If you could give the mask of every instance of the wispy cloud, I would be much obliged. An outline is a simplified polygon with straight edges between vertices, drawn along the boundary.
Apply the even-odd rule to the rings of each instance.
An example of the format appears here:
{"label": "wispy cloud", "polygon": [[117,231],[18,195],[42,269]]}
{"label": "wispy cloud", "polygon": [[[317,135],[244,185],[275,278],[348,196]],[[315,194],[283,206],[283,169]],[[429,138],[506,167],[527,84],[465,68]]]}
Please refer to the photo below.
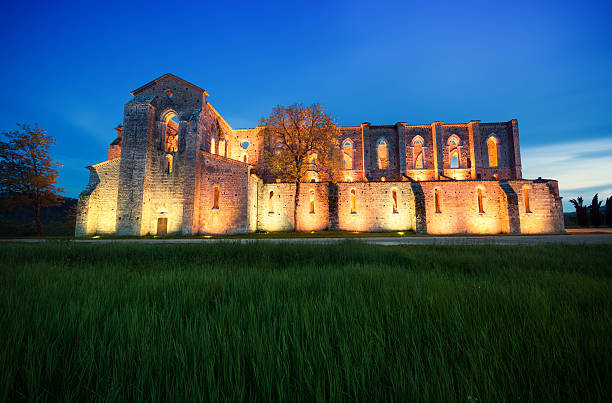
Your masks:
{"label": "wispy cloud", "polygon": [[588,201],[595,193],[599,193],[601,198],[612,196],[612,137],[552,144],[534,147],[526,147],[521,149],[523,172],[523,176],[527,178],[541,177],[555,179],[559,181],[560,192],[564,199],[565,210],[571,210],[569,199],[581,196]]}

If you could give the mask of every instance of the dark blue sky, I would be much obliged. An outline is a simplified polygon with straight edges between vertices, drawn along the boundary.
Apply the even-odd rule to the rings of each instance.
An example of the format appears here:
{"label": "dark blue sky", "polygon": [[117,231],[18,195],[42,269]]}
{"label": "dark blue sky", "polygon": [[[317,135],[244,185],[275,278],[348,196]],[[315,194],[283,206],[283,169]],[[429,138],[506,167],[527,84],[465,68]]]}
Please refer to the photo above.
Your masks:
{"label": "dark blue sky", "polygon": [[0,27],[4,59],[1,68],[0,131],[13,129],[16,122],[38,122],[57,139],[56,158],[64,163],[59,180],[67,195],[75,198],[87,183],[88,173],[84,166],[106,159],[107,146],[115,137],[114,127],[122,121],[123,104],[130,99],[130,91],[169,71],[209,91],[211,102],[233,127],[252,127],[277,104],[322,102],[342,125],[357,125],[366,120],[374,124],[412,123],[518,120],[525,176],[559,178],[562,195],[567,199],[581,193],[590,199],[595,190],[612,195],[612,100],[612,1],[413,2],[260,2],[108,2],[45,2],[15,2],[4,4]]}

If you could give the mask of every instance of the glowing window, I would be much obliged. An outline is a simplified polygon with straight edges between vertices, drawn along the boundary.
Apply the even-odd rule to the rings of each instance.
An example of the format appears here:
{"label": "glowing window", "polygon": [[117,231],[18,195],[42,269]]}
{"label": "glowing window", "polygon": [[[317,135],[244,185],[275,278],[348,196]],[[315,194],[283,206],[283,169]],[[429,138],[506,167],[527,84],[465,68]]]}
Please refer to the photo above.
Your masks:
{"label": "glowing window", "polygon": [[483,198],[482,189],[480,188],[479,187],[477,191],[478,195],[478,208],[480,213],[484,213],[483,204]]}
{"label": "glowing window", "polygon": [[317,164],[318,156],[316,153],[312,153],[309,158],[310,170],[316,171],[317,169]]}
{"label": "glowing window", "polygon": [[210,153],[212,154],[216,154],[215,147],[216,149],[216,143],[214,138],[211,139],[210,148]]}
{"label": "glowing window", "polygon": [[310,214],[314,214],[315,212],[315,192],[314,190],[310,190]]}
{"label": "glowing window", "polygon": [[435,199],[435,212],[437,213],[441,213],[440,205],[439,190],[440,189],[435,189],[435,195],[434,193]]}
{"label": "glowing window", "polygon": [[275,192],[271,191],[269,193],[269,209],[268,209],[270,214],[273,214],[274,212],[274,200],[273,202],[274,193]]}
{"label": "glowing window", "polygon": [[423,169],[423,152],[419,152],[415,160],[415,169]]}
{"label": "glowing window", "polygon": [[452,150],[450,155],[451,159],[451,168],[459,168],[459,154],[457,149],[453,149],[455,150]]}
{"label": "glowing window", "polygon": [[350,192],[351,210],[351,214],[356,214],[356,190],[354,189],[353,188]]}
{"label": "glowing window", "polygon": [[346,139],[343,144],[344,169],[348,170],[352,170],[353,168],[353,144],[351,140],[350,139]]}
{"label": "glowing window", "polygon": [[377,146],[378,168],[379,169],[388,169],[388,147],[387,143],[385,139],[380,139],[378,142]]}
{"label": "glowing window", "polygon": [[494,137],[490,137],[487,141],[488,154],[489,160],[489,167],[497,167],[498,165],[498,160],[497,139]]}
{"label": "glowing window", "polygon": [[420,147],[424,146],[424,140],[420,135],[419,137],[418,135],[413,138],[412,143],[411,143],[413,147]]}
{"label": "glowing window", "polygon": [[219,146],[218,154],[224,157],[226,156],[226,144],[225,140],[219,140],[219,143],[218,148]]}
{"label": "glowing window", "polygon": [[530,207],[529,192],[529,188],[525,187],[524,190],[524,200],[525,210],[528,214],[529,213],[531,212]]}
{"label": "glowing window", "polygon": [[213,209],[219,209],[219,185],[217,184],[216,183],[213,187],[213,193],[214,191],[213,200]]}
{"label": "glowing window", "polygon": [[169,112],[166,116],[164,123],[165,123],[165,152],[174,152],[178,151],[178,143],[179,121],[177,116],[174,112]]}
{"label": "glowing window", "polygon": [[393,188],[392,193],[393,213],[398,213],[398,207],[397,190]]}
{"label": "glowing window", "polygon": [[171,154],[167,154],[166,157],[166,172],[170,174],[173,170],[173,157]]}

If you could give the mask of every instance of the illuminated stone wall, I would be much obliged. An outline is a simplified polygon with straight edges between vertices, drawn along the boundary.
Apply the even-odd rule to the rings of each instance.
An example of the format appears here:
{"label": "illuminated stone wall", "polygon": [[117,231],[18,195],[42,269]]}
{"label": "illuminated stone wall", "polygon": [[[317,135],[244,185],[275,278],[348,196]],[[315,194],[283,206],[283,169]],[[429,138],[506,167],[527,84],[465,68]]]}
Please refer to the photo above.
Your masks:
{"label": "illuminated stone wall", "polygon": [[[117,126],[118,136],[109,148],[109,160],[90,166],[90,182],[80,197],[75,233],[79,236],[99,234],[135,235],[157,234],[162,227],[169,234],[219,234],[264,231],[290,231],[294,229],[295,184],[279,183],[258,165],[262,145],[257,128],[233,129],[207,100],[208,92],[173,75],[165,75],[131,92],[134,97],[125,105],[123,127]],[[563,231],[563,217],[557,182],[549,180],[523,180],[522,175],[517,120],[498,123],[435,123],[420,125],[397,124],[380,126],[363,123],[358,126],[337,127],[340,147],[348,139],[352,144],[352,169],[344,169],[338,184],[326,184],[327,177],[310,170],[300,188],[297,231],[316,231],[330,228],[351,231],[399,231],[414,230],[418,233],[444,234],[467,233],[539,233]],[[386,170],[379,167],[378,143],[382,139],[386,142],[388,162]],[[497,166],[490,167],[487,139],[495,136]],[[422,167],[415,166],[419,151],[423,154]],[[478,188],[482,193],[482,212],[478,202]],[[457,154],[457,167],[452,167],[452,154]],[[218,203],[215,202],[215,186],[218,186]],[[436,188],[439,200],[438,210],[435,201]],[[353,209],[352,190],[355,200]]]}
{"label": "illuminated stone wall", "polygon": [[[562,232],[565,230],[564,225],[562,205],[559,195],[558,184],[556,181],[537,180],[529,181],[524,180],[522,181],[513,181],[509,182],[518,197],[518,206],[520,218],[521,233],[530,233],[528,234],[543,233]],[[525,200],[526,192],[525,192],[526,187],[528,190],[529,205],[530,211],[527,213]]]}
{"label": "illuminated stone wall", "polygon": [[[292,231],[294,227],[294,210],[295,184],[285,183],[274,183],[266,184],[262,183],[259,189],[257,221],[258,230],[267,231]],[[301,183],[300,188],[300,198],[298,208],[298,231],[318,231],[327,229],[329,225],[328,183]],[[314,199],[314,211],[311,212],[311,194]],[[270,199],[270,192],[274,193]]]}
{"label": "illuminated stone wall", "polygon": [[75,235],[78,236],[90,236],[98,234],[114,234],[116,230],[116,210],[117,204],[119,168],[120,159],[113,159],[87,167],[90,171],[89,184],[80,195],[78,201],[78,206]]}
{"label": "illuminated stone wall", "polygon": [[[203,151],[200,163],[201,177],[200,175],[199,210],[199,218],[198,233],[217,234],[246,233],[249,228],[249,214],[253,202],[248,199],[252,192],[252,187],[249,182],[258,180],[250,176],[248,164],[214,155]],[[218,185],[218,198],[215,202],[215,189]]]}
{"label": "illuminated stone wall", "polygon": [[[358,183],[338,183],[338,226],[340,230],[353,231],[398,231],[411,230],[415,228],[415,218],[414,197],[410,182],[362,182]],[[397,212],[393,211],[393,189],[397,191]],[[355,209],[352,213],[351,191],[355,190]]]}

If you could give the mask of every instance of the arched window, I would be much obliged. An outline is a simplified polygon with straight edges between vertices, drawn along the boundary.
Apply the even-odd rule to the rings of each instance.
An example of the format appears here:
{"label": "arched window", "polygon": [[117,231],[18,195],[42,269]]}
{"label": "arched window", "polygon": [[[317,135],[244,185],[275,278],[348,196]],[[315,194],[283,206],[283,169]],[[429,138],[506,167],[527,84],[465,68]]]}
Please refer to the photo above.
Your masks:
{"label": "arched window", "polygon": [[377,146],[378,168],[379,169],[388,169],[388,146],[386,140],[381,138],[378,142]]}
{"label": "arched window", "polygon": [[456,148],[452,150],[450,154],[450,162],[451,168],[459,168],[459,153],[457,149]]}
{"label": "arched window", "polygon": [[216,149],[215,151],[216,145],[215,138],[213,138],[211,139],[210,148],[210,153],[212,154],[216,154]]}
{"label": "arched window", "polygon": [[441,213],[440,204],[439,189],[436,188],[435,191],[434,195],[435,197],[435,212],[437,213]]}
{"label": "arched window", "polygon": [[174,152],[178,151],[178,143],[179,123],[178,116],[173,112],[168,112],[165,116],[164,120],[165,126],[165,152]]}
{"label": "arched window", "polygon": [[352,170],[353,168],[353,144],[351,140],[350,139],[346,139],[343,143],[342,149],[343,147],[344,169],[347,170]]}
{"label": "arched window", "polygon": [[226,144],[225,140],[221,139],[219,141],[219,147],[218,154],[221,156],[226,157]]}
{"label": "arched window", "polygon": [[424,139],[418,135],[413,138],[411,143],[413,148],[413,156],[414,158],[413,163],[415,169],[423,169],[423,153]]}
{"label": "arched window", "polygon": [[421,150],[416,157],[415,162],[415,169],[423,169],[423,153]]}
{"label": "arched window", "polygon": [[244,154],[243,157],[243,162],[246,163],[248,162],[248,158],[246,154]]}
{"label": "arched window", "polygon": [[213,187],[213,193],[214,191],[213,200],[213,209],[219,209],[219,185],[217,184],[216,183]]}
{"label": "arched window", "polygon": [[424,145],[424,139],[420,136],[418,135],[414,137],[411,143],[413,147],[423,147]]}
{"label": "arched window", "polygon": [[392,191],[392,199],[393,213],[398,213],[398,204],[397,191],[398,190],[394,189]]}
{"label": "arched window", "polygon": [[269,193],[269,209],[268,209],[270,214],[273,214],[274,212],[274,203],[273,196],[274,198],[274,193],[275,192],[271,191]]}
{"label": "arched window", "polygon": [[478,205],[479,213],[484,213],[483,202],[483,195],[481,187],[480,189],[479,187],[477,191],[478,193]]}
{"label": "arched window", "polygon": [[171,154],[167,154],[166,157],[166,171],[168,174],[172,173],[173,169],[173,157]]}
{"label": "arched window", "polygon": [[447,145],[452,148],[459,146],[461,141],[460,142],[460,138],[457,135],[453,134],[448,138]]}
{"label": "arched window", "polygon": [[498,142],[496,138],[492,135],[487,141],[488,154],[489,160],[489,167],[497,167],[498,165],[498,153],[497,146]]}
{"label": "arched window", "polygon": [[529,193],[529,189],[528,187],[524,187],[524,198],[525,212],[527,213],[531,213],[530,206]]}
{"label": "arched window", "polygon": [[317,171],[317,165],[318,155],[315,153],[314,153],[309,156],[309,162],[310,166],[309,169],[313,171]]}
{"label": "arched window", "polygon": [[314,214],[315,212],[315,192],[314,190],[310,190],[310,214]]}
{"label": "arched window", "polygon": [[350,192],[351,211],[351,214],[356,214],[356,190],[354,189],[353,188]]}

